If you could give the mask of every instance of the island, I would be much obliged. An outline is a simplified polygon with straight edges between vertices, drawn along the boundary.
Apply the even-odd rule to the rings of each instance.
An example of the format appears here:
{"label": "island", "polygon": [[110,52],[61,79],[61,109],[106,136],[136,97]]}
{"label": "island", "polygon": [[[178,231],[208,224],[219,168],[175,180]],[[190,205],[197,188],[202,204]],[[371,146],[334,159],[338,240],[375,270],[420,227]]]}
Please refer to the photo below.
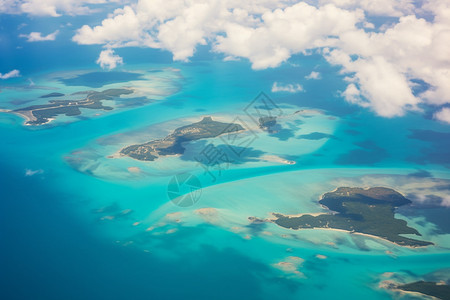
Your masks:
{"label": "island", "polygon": [[182,143],[208,138],[213,138],[223,134],[243,131],[244,129],[240,124],[215,121],[210,117],[204,117],[201,121],[175,129],[171,134],[161,139],[150,141],[146,143],[128,146],[120,150],[120,154],[123,155],[128,156],[134,159],[144,161],[153,161],[161,156],[183,154],[185,150]]}
{"label": "island", "polygon": [[274,219],[268,220],[282,227],[296,230],[301,229],[335,229],[377,237],[391,242],[401,246],[418,247],[433,245],[431,242],[414,239],[402,236],[402,234],[413,234],[418,236],[422,236],[417,230],[408,226],[406,221],[395,218],[395,209],[400,206],[409,204],[412,202],[393,189],[381,187],[375,187],[366,189],[355,187],[340,187],[335,190],[324,194],[319,201],[320,204],[335,212],[319,214],[284,215],[279,213],[273,213]]}
{"label": "island", "polygon": [[258,119],[259,125],[260,128],[269,132],[272,132],[274,127],[276,126],[277,122],[277,117],[269,116],[263,116]]}
{"label": "island", "polygon": [[[109,89],[101,92],[93,91],[85,92],[86,95],[85,99],[79,100],[50,100],[48,104],[39,105],[35,105],[10,111],[12,113],[16,114],[25,118],[25,125],[29,125],[33,126],[42,125],[50,122],[54,118],[59,115],[76,116],[81,114],[80,108],[104,110],[111,110],[114,108],[102,105],[102,100],[111,100],[115,97],[120,97],[121,95],[134,93],[132,89]],[[43,96],[50,97],[55,97],[54,93]],[[79,92],[76,94],[83,94]]]}
{"label": "island", "polygon": [[410,283],[401,285],[397,285],[396,288],[397,289],[408,292],[414,292],[438,298],[444,300],[450,300],[450,286],[444,282],[436,282],[420,281]]}
{"label": "island", "polygon": [[66,95],[61,93],[55,92],[50,93],[45,95],[40,96],[40,98],[47,98],[58,97],[62,97]]}

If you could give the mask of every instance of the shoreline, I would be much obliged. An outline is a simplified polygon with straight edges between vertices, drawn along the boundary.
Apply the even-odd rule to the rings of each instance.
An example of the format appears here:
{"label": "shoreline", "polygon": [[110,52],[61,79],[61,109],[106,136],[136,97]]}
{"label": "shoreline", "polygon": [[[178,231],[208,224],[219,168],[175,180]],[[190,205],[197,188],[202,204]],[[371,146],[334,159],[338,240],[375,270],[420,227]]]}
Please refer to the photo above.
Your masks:
{"label": "shoreline", "polygon": [[433,245],[421,246],[415,246],[417,247],[405,245],[401,245],[389,240],[385,239],[381,237],[365,233],[348,231],[348,230],[333,228],[320,228],[314,227],[312,228],[305,228],[295,229],[289,228],[289,230],[327,230],[334,231],[363,236],[380,240],[393,244],[397,246],[412,249],[424,248]]}
{"label": "shoreline", "polygon": [[[399,293],[401,296],[410,295],[422,298],[425,297],[429,297],[429,298],[434,300],[434,299],[438,300],[441,298],[439,298],[419,292],[403,290],[398,288],[398,286],[402,285],[405,283],[401,283],[391,280],[387,280],[379,283],[378,288],[393,292]],[[383,286],[383,283],[387,283],[390,284],[395,285],[395,287],[385,286]]]}
{"label": "shoreline", "polygon": [[[291,214],[287,215],[281,214],[279,215],[282,215],[286,217],[300,217],[306,215],[314,216],[314,217],[322,215],[327,215],[330,213],[322,212],[319,212],[315,213],[307,213]],[[278,213],[273,212],[269,214],[275,217],[273,218],[269,218],[265,220],[268,220],[273,221],[277,219],[275,216],[275,214],[280,214]]]}
{"label": "shoreline", "polygon": [[111,159],[117,159],[123,157],[124,155],[120,153],[123,148],[121,148],[121,149],[117,151],[110,155],[107,155],[106,158]]}
{"label": "shoreline", "polygon": [[[153,162],[157,160],[149,161],[137,159],[127,155],[121,153],[121,152],[125,147],[124,147],[110,155],[106,156],[107,159],[118,159],[122,158],[127,157],[136,161],[142,162],[144,163]],[[183,154],[173,154],[171,155],[158,156],[157,159],[168,157],[179,157]]]}
{"label": "shoreline", "polygon": [[297,164],[295,163],[297,162],[288,160],[276,155],[264,155],[260,157],[260,160],[269,162],[282,163],[280,164],[292,165]]}
{"label": "shoreline", "polygon": [[[172,136],[175,131],[182,127],[177,127],[179,128],[174,129],[170,134],[160,139],[155,140],[151,140],[147,142],[139,144],[134,144],[128,145],[122,148],[111,155],[106,157],[111,159],[123,157],[125,156],[138,161],[145,162],[153,162],[158,159],[165,157],[178,157],[183,156],[185,148],[182,154],[178,153],[172,154],[160,155],[156,151],[156,159],[147,161],[132,157],[126,154],[121,154],[122,150],[128,147],[133,146],[140,146],[149,143],[166,140],[168,137]],[[223,132],[215,136],[208,137],[181,142],[179,145],[184,146],[181,144],[193,142],[200,140],[216,139],[227,134],[235,134],[244,132],[248,131],[246,129],[243,129],[230,132]],[[288,161],[278,157],[281,161],[280,162],[287,164],[295,164],[295,162]],[[203,117],[204,120],[207,117]],[[189,126],[188,124],[184,126]],[[232,124],[234,123],[229,123]]]}
{"label": "shoreline", "polygon": [[[351,234],[363,236],[380,240],[393,244],[397,246],[411,249],[424,248],[430,246],[434,246],[432,245],[422,246],[418,246],[414,247],[414,246],[403,245],[397,244],[398,243],[386,239],[379,236],[369,234],[360,232],[351,231],[343,229],[333,228],[318,227],[306,228],[300,228],[296,229],[292,228],[287,228],[276,224],[277,226],[290,230],[294,230],[298,231],[303,230],[325,230],[341,232]],[[290,215],[284,215],[282,216],[291,217],[300,217],[304,215],[318,216],[320,215],[329,214],[327,213],[300,213],[302,214]],[[264,219],[273,224],[275,219],[271,218],[267,218],[269,219]],[[271,215],[277,214],[275,213],[271,213]]]}
{"label": "shoreline", "polygon": [[11,111],[10,113],[16,115],[25,119],[23,123],[21,124],[24,126],[39,126],[43,125],[48,124],[55,120],[57,118],[53,118],[49,117],[46,122],[38,124],[26,124],[29,122],[35,121],[37,120],[32,113],[32,111],[27,111],[26,115],[25,113],[15,112]]}
{"label": "shoreline", "polygon": [[22,125],[26,126],[30,126],[27,122],[35,121],[36,119],[32,114],[30,111],[27,111],[29,114],[13,111],[12,110],[7,113],[10,113],[20,117],[24,119]]}

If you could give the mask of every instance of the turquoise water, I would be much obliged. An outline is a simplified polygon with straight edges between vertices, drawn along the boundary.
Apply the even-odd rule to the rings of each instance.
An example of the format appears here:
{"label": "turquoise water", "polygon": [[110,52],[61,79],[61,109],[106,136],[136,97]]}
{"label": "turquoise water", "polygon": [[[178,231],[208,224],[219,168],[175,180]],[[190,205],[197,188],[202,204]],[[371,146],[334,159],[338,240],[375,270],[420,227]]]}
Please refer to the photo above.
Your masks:
{"label": "turquoise water", "polygon": [[[317,56],[296,58],[301,67],[286,66],[278,69],[254,72],[243,62],[200,62],[187,64],[126,66],[124,71],[135,72],[172,68],[179,70],[179,76],[154,88],[172,87],[151,103],[81,120],[66,120],[41,129],[23,127],[20,116],[0,114],[1,158],[1,179],[0,236],[2,247],[0,280],[8,299],[173,299],[177,297],[203,299],[279,299],[283,298],[322,299],[390,299],[396,295],[377,287],[380,282],[388,279],[386,272],[405,274],[414,279],[450,266],[450,238],[448,228],[449,154],[448,147],[449,128],[416,114],[394,119],[383,119],[344,103],[336,93],[345,84]],[[249,122],[244,109],[262,90],[283,110],[285,135],[269,135],[250,125],[256,136],[245,156],[216,175],[215,182],[189,156],[164,158],[154,164],[139,162],[124,158],[112,159],[106,158],[130,142],[162,137],[179,125],[210,115],[232,120],[237,116]],[[422,239],[435,242],[436,246],[425,249],[408,249],[380,240],[341,232],[320,230],[289,231],[271,224],[251,225],[247,217],[267,218],[273,211],[288,214],[325,212],[316,202],[321,194],[342,185],[353,186],[387,186],[400,191],[414,202],[414,209],[401,211],[396,216],[406,220],[423,234]],[[190,172],[200,179],[203,188],[197,204],[185,208],[174,205],[167,196],[168,184],[172,176],[181,172]],[[85,86],[66,86],[51,73],[36,75],[36,84],[58,88],[66,93],[92,89],[87,82]],[[45,90],[9,90],[1,99],[1,108],[15,108],[10,100],[27,100],[49,92]],[[303,84],[305,92],[294,94],[269,92],[274,81]],[[116,82],[114,86],[133,85],[147,88],[162,77],[155,76],[147,82]],[[317,66],[323,77],[321,81],[308,81],[301,79]],[[191,145],[187,152],[193,156],[206,145],[202,142]],[[298,109],[308,113],[288,119]],[[74,69],[66,71],[77,75],[87,72]],[[140,173],[129,172],[128,167],[139,167]],[[217,139],[210,141],[219,146],[224,142]],[[286,164],[279,159],[296,163]],[[441,213],[428,213],[438,209]]]}

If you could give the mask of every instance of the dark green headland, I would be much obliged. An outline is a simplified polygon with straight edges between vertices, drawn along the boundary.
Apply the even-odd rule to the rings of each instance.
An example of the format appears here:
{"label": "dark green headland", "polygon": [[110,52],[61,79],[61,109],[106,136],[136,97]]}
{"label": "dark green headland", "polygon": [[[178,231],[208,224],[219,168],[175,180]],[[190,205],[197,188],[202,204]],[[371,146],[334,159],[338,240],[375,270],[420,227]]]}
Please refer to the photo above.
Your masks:
{"label": "dark green headland", "polygon": [[377,187],[366,189],[359,188],[341,187],[334,191],[324,194],[319,203],[337,213],[328,213],[315,216],[310,215],[292,216],[274,213],[275,218],[273,222],[282,227],[293,229],[311,229],[316,228],[345,230],[351,232],[367,234],[381,238],[402,246],[419,247],[433,245],[433,243],[409,238],[401,236],[401,234],[412,234],[421,236],[417,230],[408,226],[406,221],[395,218],[395,208],[401,206],[410,204],[411,202],[398,192],[389,188]]}
{"label": "dark green headland", "polygon": [[446,300],[450,300],[450,285],[443,283],[430,282],[424,281],[418,281],[416,282],[410,283],[402,285],[397,286],[396,288],[404,291],[415,292],[435,297],[439,299]]}

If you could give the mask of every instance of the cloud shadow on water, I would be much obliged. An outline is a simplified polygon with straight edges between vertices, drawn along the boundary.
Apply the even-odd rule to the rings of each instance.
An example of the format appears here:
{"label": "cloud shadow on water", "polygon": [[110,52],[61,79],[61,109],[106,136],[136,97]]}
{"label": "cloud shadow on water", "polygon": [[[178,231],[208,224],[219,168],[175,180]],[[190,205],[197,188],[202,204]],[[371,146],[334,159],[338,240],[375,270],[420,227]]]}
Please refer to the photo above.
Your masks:
{"label": "cloud shadow on water", "polygon": [[408,176],[423,178],[429,178],[433,177],[431,173],[425,170],[417,170],[416,172],[408,174]]}
{"label": "cloud shadow on water", "polygon": [[[226,164],[227,162],[231,164],[243,164],[249,162],[254,162],[259,160],[261,156],[265,155],[266,152],[249,147],[230,146],[225,144],[216,145],[214,150],[209,150],[212,148],[207,148],[209,143],[208,141],[198,141],[196,142],[192,142],[186,146],[186,150],[181,157],[182,160],[195,162],[200,161],[206,165],[214,165],[216,161]],[[207,160],[206,156],[210,157],[214,157],[215,153],[220,153],[224,156],[217,156],[217,160]]]}
{"label": "cloud shadow on water", "polygon": [[92,72],[78,75],[74,77],[70,78],[58,78],[59,81],[63,83],[67,86],[83,86],[93,88],[100,88],[108,84],[132,81],[133,80],[143,80],[142,74],[129,72],[117,71],[111,71],[109,72]]}
{"label": "cloud shadow on water", "polygon": [[295,136],[294,131],[290,129],[285,128],[281,128],[276,131],[277,132],[270,133],[270,136],[278,138],[281,141],[286,141]]}
{"label": "cloud shadow on water", "polygon": [[115,101],[119,104],[120,108],[135,107],[143,106],[148,104],[151,103],[151,99],[150,101],[147,97],[137,97],[133,98],[116,98]]}
{"label": "cloud shadow on water", "polygon": [[357,146],[361,148],[352,150],[347,153],[343,154],[335,160],[335,163],[339,165],[372,165],[377,163],[381,161],[389,156],[386,150],[378,146],[371,141],[368,140],[360,142],[354,143]]}
{"label": "cloud shadow on water", "polygon": [[[138,245],[143,246],[149,243],[161,250],[174,254],[180,258],[170,259],[174,266],[169,263],[162,272],[163,278],[158,278],[158,282],[172,282],[177,288],[167,292],[167,299],[173,299],[178,296],[184,299],[263,299],[264,289],[265,284],[272,284],[285,291],[287,295],[298,290],[300,284],[293,285],[292,281],[279,278],[278,271],[267,265],[255,260],[249,255],[242,254],[231,247],[220,249],[210,245],[204,244],[195,250],[191,248],[192,242],[214,226],[205,223],[194,227],[177,226],[178,230],[171,234],[154,235],[149,232],[144,232],[132,238]],[[165,278],[171,272],[174,276],[172,280]],[[230,240],[239,237],[230,235]],[[175,269],[170,269],[175,266]]]}
{"label": "cloud shadow on water", "polygon": [[425,147],[420,150],[421,155],[409,158],[410,160],[420,164],[424,164],[431,163],[442,165],[446,167],[446,168],[450,168],[450,156],[447,149],[450,149],[450,133],[433,131],[434,130],[426,130],[416,129],[411,131],[409,138],[419,140],[431,144],[430,147]]}
{"label": "cloud shadow on water", "polygon": [[301,135],[300,135],[296,138],[301,139],[314,140],[318,140],[326,138],[335,138],[334,136],[329,134],[318,132],[312,132],[312,133]]}

